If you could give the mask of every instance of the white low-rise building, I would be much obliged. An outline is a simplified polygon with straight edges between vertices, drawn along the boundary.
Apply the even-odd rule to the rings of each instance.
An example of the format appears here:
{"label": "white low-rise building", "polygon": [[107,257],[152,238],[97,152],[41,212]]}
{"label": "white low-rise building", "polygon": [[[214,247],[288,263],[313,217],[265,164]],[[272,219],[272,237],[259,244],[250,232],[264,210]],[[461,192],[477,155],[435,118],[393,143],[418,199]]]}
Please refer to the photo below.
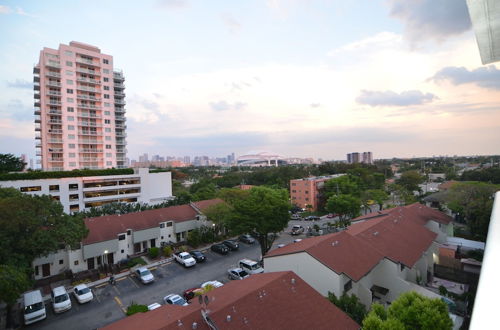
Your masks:
{"label": "white low-rise building", "polygon": [[439,256],[438,252],[439,242],[445,239],[451,225],[451,218],[440,212],[419,204],[400,207],[361,217],[358,222],[350,226],[348,230],[337,233],[306,239],[272,251],[264,257],[265,272],[292,270],[325,297],[331,291],[338,297],[344,293],[355,294],[364,305],[369,306],[374,302],[390,303],[402,293],[412,290],[412,283],[426,283],[433,273],[433,266]]}
{"label": "white low-rise building", "polygon": [[0,187],[6,188],[11,187],[15,188],[24,193],[28,193],[34,195],[49,195],[61,203],[66,213],[77,212],[91,207],[95,207],[114,202],[133,202],[146,203],[152,205],[158,204],[172,199],[172,187],[171,172],[149,173],[149,169],[145,168],[135,169],[133,174],[92,176],[74,177],[65,177],[49,179],[16,180],[6,181],[0,181]]}
{"label": "white low-rise building", "polygon": [[201,212],[207,207],[222,202],[219,198],[189,204],[156,209],[119,215],[111,215],[84,219],[85,224],[89,232],[86,238],[82,241],[79,249],[72,250],[68,248],[36,259],[32,263],[36,280],[56,275],[69,270],[74,273],[98,268],[103,265],[112,265],[130,257],[145,252],[152,247],[160,247],[170,243],[177,243],[185,241],[189,232],[204,225],[211,225]]}

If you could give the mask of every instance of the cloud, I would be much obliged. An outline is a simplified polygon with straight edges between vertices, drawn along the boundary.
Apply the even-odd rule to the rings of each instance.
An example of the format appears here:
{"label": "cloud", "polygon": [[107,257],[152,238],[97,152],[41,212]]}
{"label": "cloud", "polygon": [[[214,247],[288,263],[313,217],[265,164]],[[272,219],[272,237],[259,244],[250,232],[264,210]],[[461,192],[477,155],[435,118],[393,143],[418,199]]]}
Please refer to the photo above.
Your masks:
{"label": "cloud", "polygon": [[159,0],[158,2],[160,6],[169,9],[181,9],[186,8],[190,5],[189,4],[188,0]]}
{"label": "cloud", "polygon": [[356,99],[357,103],[373,106],[401,106],[418,105],[430,102],[437,98],[434,94],[430,93],[422,93],[421,91],[415,90],[404,91],[398,94],[398,93],[389,90],[385,91],[374,91],[362,90],[360,95]]}
{"label": "cloud", "polygon": [[0,5],[0,14],[9,14],[14,12],[14,13],[22,16],[33,17],[37,17],[34,15],[30,14],[25,11],[20,7],[16,7],[15,12],[12,8],[8,7],[10,6]]}
{"label": "cloud", "polygon": [[312,108],[317,108],[321,106],[321,104],[319,103],[311,103],[310,106]]}
{"label": "cloud", "polygon": [[238,110],[240,110],[246,107],[246,103],[240,102],[236,102],[232,104],[231,104],[224,100],[219,100],[221,101],[214,102],[210,102],[209,104],[212,109],[216,111]]}
{"label": "cloud", "polygon": [[227,13],[225,13],[221,15],[221,17],[223,22],[228,28],[231,33],[235,33],[239,32],[242,26],[241,25],[233,16]]}
{"label": "cloud", "polygon": [[391,8],[390,15],[402,21],[405,26],[405,36],[413,43],[428,39],[437,41],[441,41],[453,35],[457,35],[463,33],[471,28],[471,23],[465,0],[425,0],[411,1],[389,0]]}
{"label": "cloud", "polygon": [[12,12],[11,8],[9,6],[1,5],[0,6],[0,14],[8,14]]}
{"label": "cloud", "polygon": [[463,67],[446,67],[438,71],[430,80],[438,82],[444,80],[449,80],[452,84],[457,85],[472,83],[484,88],[489,89],[500,90],[500,71],[494,66],[490,66],[486,67],[481,67],[470,71]]}
{"label": "cloud", "polygon": [[8,81],[7,83],[7,87],[12,88],[31,89],[33,88],[33,83],[29,81],[21,79],[16,79],[16,80],[12,82]]}

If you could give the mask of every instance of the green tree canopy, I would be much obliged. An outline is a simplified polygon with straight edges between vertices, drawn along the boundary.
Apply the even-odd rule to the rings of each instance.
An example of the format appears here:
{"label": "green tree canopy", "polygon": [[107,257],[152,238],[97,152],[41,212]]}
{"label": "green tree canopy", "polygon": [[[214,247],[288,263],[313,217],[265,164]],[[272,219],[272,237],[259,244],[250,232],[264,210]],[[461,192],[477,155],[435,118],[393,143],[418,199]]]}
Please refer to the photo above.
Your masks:
{"label": "green tree canopy", "polygon": [[11,172],[18,172],[23,170],[26,164],[20,158],[16,157],[12,154],[0,154],[0,173]]}
{"label": "green tree canopy", "polygon": [[21,293],[27,290],[31,287],[32,283],[28,277],[26,270],[15,266],[1,264],[0,267],[0,301],[4,301],[10,306],[14,304],[19,297],[20,293]]}
{"label": "green tree canopy", "polygon": [[379,205],[379,210],[382,210],[384,202],[389,198],[388,194],[383,190],[379,189],[372,189],[362,192],[361,197],[362,204],[365,206],[370,206],[370,201],[373,201]]}
{"label": "green tree canopy", "polygon": [[361,203],[360,199],[351,195],[343,194],[338,195],[334,195],[329,198],[326,205],[326,210],[331,213],[336,213],[340,215],[340,219],[344,220],[347,218],[354,218],[359,216]]}
{"label": "green tree canopy", "polygon": [[423,296],[415,292],[408,292],[403,294],[390,305],[386,310],[378,303],[373,304],[370,312],[363,321],[363,329],[368,330],[402,329],[400,330],[410,329],[433,330],[451,330],[454,324],[448,314],[448,308],[446,304],[439,299],[431,299]]}
{"label": "green tree canopy", "polygon": [[283,189],[278,190],[265,187],[253,187],[245,198],[237,199],[231,201],[234,214],[229,220],[228,227],[233,233],[237,234],[249,232],[253,234],[260,243],[262,255],[269,251],[274,240],[274,235],[269,234],[281,232],[287,226],[289,219],[289,212],[290,206],[288,200],[288,192]]}
{"label": "green tree canopy", "polygon": [[398,184],[402,186],[406,189],[411,192],[420,190],[418,185],[423,182],[424,182],[425,178],[424,176],[420,175],[418,171],[414,170],[410,170],[412,171],[407,171],[402,173],[401,177],[397,181]]}

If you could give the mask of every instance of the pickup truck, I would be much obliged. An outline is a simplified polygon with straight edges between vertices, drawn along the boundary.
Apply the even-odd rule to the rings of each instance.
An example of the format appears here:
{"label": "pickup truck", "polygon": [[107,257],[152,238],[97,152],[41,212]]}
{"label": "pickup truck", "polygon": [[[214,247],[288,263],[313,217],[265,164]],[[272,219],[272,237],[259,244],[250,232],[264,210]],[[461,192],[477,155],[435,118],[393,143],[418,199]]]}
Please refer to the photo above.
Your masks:
{"label": "pickup truck", "polygon": [[196,263],[195,259],[187,252],[182,252],[178,253],[175,253],[174,256],[175,260],[179,263],[183,265],[185,267],[191,267],[195,265]]}

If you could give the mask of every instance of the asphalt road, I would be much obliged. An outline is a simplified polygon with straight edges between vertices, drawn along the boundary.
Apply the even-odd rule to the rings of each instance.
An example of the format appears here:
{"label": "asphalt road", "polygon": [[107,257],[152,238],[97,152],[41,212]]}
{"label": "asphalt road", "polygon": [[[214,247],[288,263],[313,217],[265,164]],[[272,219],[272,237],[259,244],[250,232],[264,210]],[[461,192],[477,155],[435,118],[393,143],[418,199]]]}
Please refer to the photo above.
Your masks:
{"label": "asphalt road", "polygon": [[47,316],[45,320],[25,327],[29,329],[45,329],[49,330],[68,329],[75,330],[80,329],[85,330],[99,328],[125,317],[126,308],[133,302],[140,304],[147,305],[157,302],[163,304],[163,297],[172,293],[182,294],[184,290],[195,287],[199,287],[201,283],[211,280],[217,280],[224,283],[228,281],[227,274],[228,269],[235,266],[240,259],[247,258],[255,260],[260,260],[260,247],[258,243],[251,245],[241,243],[238,251],[231,251],[228,255],[223,256],[210,251],[206,253],[207,261],[187,269],[175,262],[169,263],[152,270],[156,280],[152,283],[144,285],[132,275],[119,279],[115,285],[106,284],[93,288],[94,301],[80,306],[72,296],[72,309],[61,314],[54,314],[50,303],[46,304]]}

